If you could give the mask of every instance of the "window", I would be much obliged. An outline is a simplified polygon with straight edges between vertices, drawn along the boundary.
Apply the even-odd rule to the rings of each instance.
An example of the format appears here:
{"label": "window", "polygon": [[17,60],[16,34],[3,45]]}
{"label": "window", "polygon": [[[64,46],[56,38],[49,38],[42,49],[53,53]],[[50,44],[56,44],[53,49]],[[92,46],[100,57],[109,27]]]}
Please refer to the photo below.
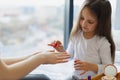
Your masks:
{"label": "window", "polygon": [[64,0],[60,0],[60,2],[58,3],[59,0],[49,0],[51,1],[45,0],[10,0],[12,1],[6,0],[0,0],[1,1],[0,6],[0,39],[2,56],[7,56],[9,57],[26,55],[34,51],[46,50],[52,47],[48,47],[47,44],[56,39],[63,41],[64,33],[64,5],[65,1]]}
{"label": "window", "polygon": [[[51,47],[47,46],[48,43],[54,40],[61,40],[63,43],[64,33],[64,16],[65,0],[0,0],[1,1],[0,6],[0,53],[2,53],[0,56],[5,57],[17,57],[27,55],[32,53],[33,52],[47,50],[52,49]],[[70,64],[66,64],[60,65],[62,64],[58,64],[53,66],[49,65],[42,65],[30,73],[31,74],[45,74],[49,77],[54,80],[59,80],[57,79],[63,80],[70,71],[67,69],[65,68],[68,68]]]}
{"label": "window", "polygon": [[[119,40],[120,36],[119,33],[120,35],[120,26],[119,22],[120,14],[119,16],[120,12],[120,0],[112,0],[111,3],[113,4],[114,10],[113,9],[114,13],[114,14],[112,18],[114,19],[112,19],[113,23],[113,37],[115,41],[116,49],[115,63],[117,66],[120,66],[120,59],[119,61],[120,53],[120,38]],[[118,67],[119,72],[120,71],[120,67]]]}

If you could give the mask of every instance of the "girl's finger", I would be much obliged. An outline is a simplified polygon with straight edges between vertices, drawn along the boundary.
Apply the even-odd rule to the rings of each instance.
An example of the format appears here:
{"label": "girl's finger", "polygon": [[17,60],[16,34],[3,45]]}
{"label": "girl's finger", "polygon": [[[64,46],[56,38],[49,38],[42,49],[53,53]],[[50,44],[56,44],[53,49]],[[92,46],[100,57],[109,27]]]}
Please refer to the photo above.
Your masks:
{"label": "girl's finger", "polygon": [[79,74],[82,75],[86,73],[86,72],[84,69],[82,73]]}

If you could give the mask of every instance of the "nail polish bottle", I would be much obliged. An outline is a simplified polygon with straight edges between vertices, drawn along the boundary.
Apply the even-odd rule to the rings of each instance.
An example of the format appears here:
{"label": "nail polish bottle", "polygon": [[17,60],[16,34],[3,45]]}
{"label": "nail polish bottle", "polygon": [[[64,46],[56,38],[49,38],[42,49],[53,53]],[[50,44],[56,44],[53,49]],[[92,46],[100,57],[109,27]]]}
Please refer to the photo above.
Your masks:
{"label": "nail polish bottle", "polygon": [[91,76],[88,76],[87,80],[91,80]]}

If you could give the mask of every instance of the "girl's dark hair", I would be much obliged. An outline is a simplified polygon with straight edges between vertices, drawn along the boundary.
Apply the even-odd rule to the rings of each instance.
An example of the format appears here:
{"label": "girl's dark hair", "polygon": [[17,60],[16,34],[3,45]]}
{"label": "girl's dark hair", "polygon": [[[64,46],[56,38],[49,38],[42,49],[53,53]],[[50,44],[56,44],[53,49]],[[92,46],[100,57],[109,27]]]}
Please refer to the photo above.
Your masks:
{"label": "girl's dark hair", "polygon": [[111,5],[109,1],[107,0],[85,0],[85,3],[79,15],[79,17],[78,21],[76,25],[72,30],[71,33],[70,38],[76,34],[80,29],[81,31],[81,28],[80,23],[79,25],[82,10],[86,7],[97,17],[98,23],[97,27],[96,28],[96,35],[101,36],[99,37],[105,36],[111,45],[110,48],[111,46],[111,55],[113,63],[114,63],[115,55],[115,46],[112,35],[111,31],[112,33],[111,28],[111,14],[112,10],[111,9]]}

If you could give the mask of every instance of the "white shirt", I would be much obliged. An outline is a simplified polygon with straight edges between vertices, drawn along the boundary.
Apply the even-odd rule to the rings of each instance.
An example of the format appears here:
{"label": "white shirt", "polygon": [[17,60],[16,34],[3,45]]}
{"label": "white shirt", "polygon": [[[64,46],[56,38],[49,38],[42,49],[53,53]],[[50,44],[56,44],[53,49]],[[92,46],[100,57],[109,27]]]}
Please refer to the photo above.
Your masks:
{"label": "white shirt", "polygon": [[[67,52],[71,54],[72,56],[72,58],[82,60],[80,61],[84,61],[97,64],[98,66],[98,73],[100,73],[102,72],[104,67],[106,64],[110,64],[112,63],[111,52],[110,48],[110,44],[106,38],[104,37],[100,37],[96,35],[93,38],[89,39],[85,39],[83,35],[83,32],[81,31],[79,31],[70,41],[68,45]],[[87,78],[89,75],[93,76],[97,74],[97,73],[95,73],[91,71],[89,71],[84,74],[80,76],[81,70],[75,70],[73,75],[79,78],[80,79]]]}

